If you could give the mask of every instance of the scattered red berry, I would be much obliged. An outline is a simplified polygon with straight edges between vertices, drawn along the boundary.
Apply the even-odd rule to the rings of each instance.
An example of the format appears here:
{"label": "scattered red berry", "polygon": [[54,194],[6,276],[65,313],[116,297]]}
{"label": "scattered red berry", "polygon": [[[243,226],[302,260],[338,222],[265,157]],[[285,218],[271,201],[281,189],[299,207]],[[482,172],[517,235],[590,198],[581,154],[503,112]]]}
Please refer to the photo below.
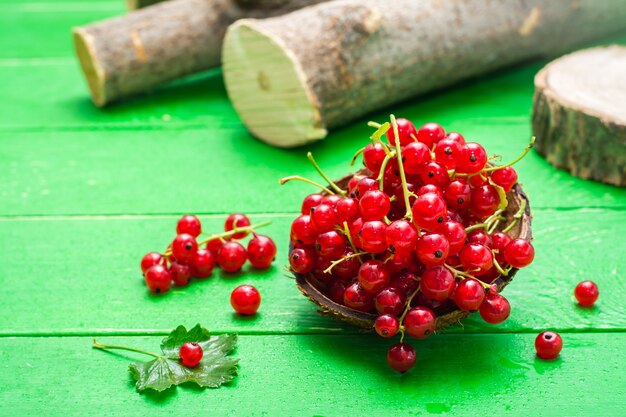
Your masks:
{"label": "scattered red berry", "polygon": [[163,256],[160,254],[156,252],[151,252],[143,256],[141,263],[141,267],[142,273],[145,273],[151,267],[155,265],[160,264],[163,260]]}
{"label": "scattered red berry", "polygon": [[230,301],[233,308],[237,313],[245,315],[252,315],[256,313],[261,302],[261,297],[259,291],[254,286],[248,285],[240,285],[234,289],[231,295]]}
{"label": "scattered red berry", "polygon": [[504,257],[507,263],[516,268],[522,268],[530,264],[534,258],[534,249],[530,242],[519,238],[511,241],[505,248],[504,253]]}
{"label": "scattered red berry", "polygon": [[212,254],[209,250],[205,249],[199,249],[196,253],[191,263],[191,271],[192,275],[200,278],[204,278],[210,276],[214,268],[215,264],[215,260]]}
{"label": "scattered red berry", "polygon": [[559,354],[562,348],[563,344],[562,339],[558,333],[550,331],[544,331],[537,336],[535,340],[535,345],[536,351],[538,356],[543,359],[550,360],[555,359]]}
{"label": "scattered red berry", "polygon": [[271,238],[263,235],[255,235],[248,243],[247,252],[248,250],[248,259],[252,265],[256,268],[264,269],[269,267],[275,258],[277,251],[276,245]]}
{"label": "scattered red berry", "polygon": [[397,343],[389,348],[387,355],[387,362],[391,368],[398,372],[403,373],[411,369],[415,365],[416,359],[416,354],[414,349],[411,345],[404,343]]}
{"label": "scattered red berry", "polygon": [[240,270],[246,262],[247,256],[246,249],[238,242],[231,241],[224,243],[218,254],[217,261],[220,268],[227,272],[235,272]]}
{"label": "scattered red berry", "polygon": [[[236,228],[241,228],[249,226],[251,224],[249,219],[246,215],[242,214],[235,213],[228,216],[225,222],[224,229],[227,232],[234,230]],[[249,231],[242,231],[244,232],[239,232],[232,235],[232,239],[242,239],[248,235]]]}
{"label": "scattered red berry", "polygon": [[198,237],[201,233],[201,222],[196,216],[192,215],[185,215],[178,221],[176,229],[176,234],[188,234],[194,237]]}
{"label": "scattered red berry", "polygon": [[177,261],[184,262],[190,262],[194,257],[198,249],[198,245],[196,241],[195,237],[189,234],[184,233],[176,236],[172,243],[172,253],[174,257]]}
{"label": "scattered red berry", "polygon": [[203,356],[203,352],[202,348],[199,344],[192,342],[185,342],[181,347],[179,353],[180,358],[183,365],[190,368],[195,366],[199,364]]}
{"label": "scattered red berry", "polygon": [[375,321],[374,327],[376,332],[382,337],[388,338],[389,337],[393,337],[398,331],[400,326],[399,321],[397,317],[391,314],[380,314]]}
{"label": "scattered red berry", "polygon": [[577,300],[580,305],[588,307],[593,305],[597,299],[599,295],[599,290],[597,285],[592,281],[581,281],[575,288],[575,296]]}
{"label": "scattered red berry", "polygon": [[170,288],[171,282],[171,277],[170,273],[165,266],[161,265],[154,265],[148,269],[145,274],[145,281],[147,285],[151,292],[155,293],[159,293],[166,292]]}
{"label": "scattered red berry", "polygon": [[480,314],[484,321],[491,324],[498,324],[503,322],[509,317],[511,308],[507,299],[499,294],[493,294],[489,293],[485,298],[479,309]]}
{"label": "scattered red berry", "polygon": [[188,284],[191,278],[192,274],[192,269],[189,265],[173,262],[170,267],[170,272],[171,278],[175,285],[180,286],[184,286]]}

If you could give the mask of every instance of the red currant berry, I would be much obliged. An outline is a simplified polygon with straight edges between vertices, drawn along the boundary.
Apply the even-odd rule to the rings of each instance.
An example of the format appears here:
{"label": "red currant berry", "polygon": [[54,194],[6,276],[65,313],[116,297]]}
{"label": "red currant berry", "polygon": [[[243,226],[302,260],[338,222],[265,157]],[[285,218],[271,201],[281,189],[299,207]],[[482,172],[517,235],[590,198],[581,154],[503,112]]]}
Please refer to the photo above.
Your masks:
{"label": "red currant berry", "polygon": [[311,223],[314,229],[318,232],[323,232],[327,231],[332,230],[337,222],[337,217],[335,209],[329,205],[325,204],[321,204],[311,209]]}
{"label": "red currant berry", "polygon": [[373,190],[379,190],[379,182],[371,178],[367,177],[360,180],[357,184],[355,189],[353,193],[355,198],[359,199],[362,196],[367,192]]}
{"label": "red currant berry", "polygon": [[156,293],[166,292],[170,288],[171,282],[171,276],[167,268],[162,265],[158,264],[154,265],[147,270],[145,274],[145,282],[151,292]]}
{"label": "red currant berry", "polygon": [[450,178],[448,174],[445,166],[435,161],[431,161],[422,167],[420,173],[420,177],[423,183],[436,185],[438,187],[443,189],[447,187],[450,181]]}
{"label": "red currant berry", "polygon": [[402,160],[404,169],[407,174],[416,175],[420,173],[422,167],[431,161],[431,156],[430,149],[424,143],[418,142],[411,142],[404,147],[402,151]]}
{"label": "red currant berry", "polygon": [[530,242],[520,238],[518,238],[513,240],[505,247],[504,256],[508,264],[516,268],[522,268],[532,263],[534,256],[534,249]]}
{"label": "red currant berry", "polygon": [[460,309],[466,311],[475,311],[479,309],[485,297],[485,292],[481,283],[475,279],[469,278],[458,283],[453,295],[453,300]]}
{"label": "red currant berry", "polygon": [[344,295],[346,288],[347,283],[337,280],[333,280],[329,285],[326,294],[329,299],[338,304],[343,304],[344,300]]}
{"label": "red currant berry", "polygon": [[495,212],[500,203],[500,198],[496,189],[491,184],[487,184],[474,188],[471,193],[470,209],[473,214],[483,217],[489,216]]}
{"label": "red currant berry", "polygon": [[436,144],[434,152],[436,161],[444,166],[448,169],[455,169],[457,164],[457,159],[459,156],[461,145],[457,141],[450,139],[446,138],[441,140]]}
{"label": "red currant berry", "polygon": [[163,256],[157,252],[151,252],[143,256],[141,263],[141,267],[142,273],[145,273],[151,267],[155,265],[161,264],[163,260]]}
{"label": "red currant berry", "polygon": [[510,304],[506,298],[496,293],[494,294],[488,293],[485,298],[479,309],[480,314],[484,321],[491,324],[498,324],[504,322],[509,317],[511,309]]}
{"label": "red currant berry", "polygon": [[412,252],[398,252],[392,253],[390,251],[384,259],[384,262],[390,271],[390,272],[394,273],[407,271],[415,260]]}
{"label": "red currant berry", "polygon": [[239,242],[229,241],[224,243],[218,254],[217,261],[220,268],[227,272],[235,272],[240,270],[245,263],[247,256],[246,250]]}
{"label": "red currant berry", "polygon": [[206,249],[210,251],[212,254],[214,259],[217,259],[217,255],[222,246],[225,241],[221,239],[217,238],[209,241],[206,244]]}
{"label": "red currant berry", "polygon": [[[401,146],[405,146],[414,141],[413,136],[417,136],[417,132],[415,126],[408,120],[403,118],[399,118],[396,120],[398,132]],[[395,137],[395,133],[392,125],[386,133],[387,139],[391,145],[396,145]]]}
{"label": "red currant berry", "polygon": [[236,287],[231,294],[230,301],[233,308],[237,313],[245,315],[251,315],[256,313],[261,303],[261,297],[259,291],[254,286],[248,285],[241,285]]}
{"label": "red currant berry", "polygon": [[419,306],[410,309],[404,319],[404,326],[405,330],[409,336],[420,339],[426,338],[434,332],[436,324],[436,317],[433,311],[427,307]]}
{"label": "red currant berry", "polygon": [[439,141],[445,138],[446,134],[444,129],[438,124],[434,123],[427,123],[420,128],[417,132],[417,137],[418,141],[427,145],[429,149],[432,149],[433,145]]}
{"label": "red currant berry", "polygon": [[381,143],[370,143],[364,148],[363,153],[363,161],[365,166],[376,175],[378,175],[382,164],[386,156],[386,154]]}
{"label": "red currant berry", "polygon": [[469,207],[471,199],[471,187],[465,182],[460,180],[456,180],[449,183],[445,195],[448,206],[456,210],[463,209]]}
{"label": "red currant berry", "polygon": [[359,204],[360,208],[360,212],[365,222],[366,221],[380,220],[389,213],[390,205],[389,196],[382,191],[378,190],[372,190],[366,192],[360,199]]}
{"label": "red currant berry", "polygon": [[325,204],[331,206],[335,210],[338,203],[338,202],[343,198],[337,195],[327,195],[323,197],[321,204]]}
{"label": "red currant berry", "polygon": [[179,234],[174,239],[171,246],[173,255],[176,260],[182,262],[191,262],[198,249],[198,246],[195,237],[191,235],[187,234]]}
{"label": "red currant berry", "polygon": [[397,343],[390,347],[387,354],[387,362],[391,368],[398,372],[403,373],[411,369],[415,365],[416,359],[416,354],[414,348],[408,344],[404,343]]}
{"label": "red currant berry", "polygon": [[417,257],[422,263],[428,267],[443,265],[449,253],[449,242],[442,234],[436,233],[429,233],[424,235],[417,241],[416,250]]}
{"label": "red currant berry", "polygon": [[490,248],[492,247],[492,239],[490,235],[483,229],[476,229],[467,234],[467,242],[472,243],[478,243]]}
{"label": "red currant berry", "polygon": [[352,241],[357,247],[361,247],[360,235],[360,231],[363,225],[363,218],[359,217],[351,223],[349,224],[349,228],[350,236]]}
{"label": "red currant berry", "polygon": [[312,224],[310,215],[301,215],[292,222],[291,229],[290,237],[291,241],[295,246],[310,245],[314,244],[318,233]]}
{"label": "red currant berry", "polygon": [[472,142],[468,142],[461,147],[457,161],[457,171],[461,173],[475,174],[483,170],[487,162],[487,154],[484,148],[480,144]]}
{"label": "red currant berry", "polygon": [[561,336],[558,333],[550,331],[544,331],[537,336],[535,340],[535,345],[536,351],[538,356],[543,359],[550,360],[555,359],[559,354],[562,349],[563,343]]}
{"label": "red currant berry", "polygon": [[193,259],[191,263],[191,271],[192,275],[196,277],[203,278],[208,277],[212,272],[214,268],[215,264],[215,260],[212,254],[209,250],[205,249],[199,249]]}
{"label": "red currant berry", "polygon": [[332,270],[333,274],[337,279],[347,281],[357,276],[360,265],[359,259],[355,257],[352,251],[346,251],[342,256],[343,260],[337,264],[335,266]]}
{"label": "red currant berry", "polygon": [[314,249],[311,247],[303,247],[299,248],[295,248],[290,252],[289,261],[292,270],[297,273],[304,274],[312,271],[315,267],[316,257]]}
{"label": "red currant berry", "polygon": [[378,335],[386,338],[393,337],[398,332],[400,325],[399,321],[397,317],[391,314],[383,314],[378,316],[374,324],[374,328]]}
{"label": "red currant berry", "polygon": [[334,230],[319,234],[317,238],[315,247],[317,254],[326,259],[337,259],[346,251],[346,242],[344,236],[335,230]]}
{"label": "red currant berry", "polygon": [[433,230],[442,224],[445,220],[447,210],[444,200],[438,195],[434,193],[428,193],[418,197],[411,209],[414,220],[420,228],[428,230]]}
{"label": "red currant berry", "polygon": [[458,143],[459,145],[463,145],[466,143],[465,139],[460,133],[454,132],[450,132],[446,137],[447,140],[451,140]]}
{"label": "red currant berry", "polygon": [[311,194],[304,198],[304,199],[302,203],[301,212],[301,214],[309,215],[312,208],[317,207],[321,202],[323,198],[323,196],[319,194]]}
{"label": "red currant berry", "polygon": [[471,271],[471,275],[478,276],[485,274],[493,265],[493,256],[491,250],[482,244],[474,243],[467,243],[459,253],[461,263],[466,271]]}
{"label": "red currant berry", "polygon": [[373,298],[371,294],[366,291],[356,282],[351,285],[347,287],[344,293],[344,299],[343,301],[346,306],[355,310],[363,312],[368,312],[372,310],[374,306]]}
{"label": "red currant berry", "polygon": [[588,307],[593,305],[597,299],[599,295],[599,290],[597,285],[592,281],[581,281],[575,288],[575,296],[577,300],[580,305]]}
{"label": "red currant berry", "polygon": [[348,183],[348,190],[350,195],[352,196],[354,192],[359,181],[366,177],[366,176],[358,174],[354,174],[350,179]]}
{"label": "red currant berry", "polygon": [[268,268],[276,257],[277,248],[273,240],[267,236],[254,234],[254,237],[249,241],[247,246],[248,258],[253,267],[263,269]]}
{"label": "red currant berry", "polygon": [[386,313],[394,315],[398,315],[402,313],[406,300],[404,293],[398,289],[391,287],[382,290],[375,296],[375,307],[379,314],[384,314]]}
{"label": "red currant berry", "polygon": [[332,272],[325,272],[330,266],[331,268],[332,259],[326,259],[319,256],[316,259],[315,267],[312,272],[314,277],[319,283],[324,284],[322,287],[325,287],[334,277]]}
{"label": "red currant berry", "polygon": [[187,234],[191,235],[195,237],[199,236],[201,232],[201,222],[196,216],[192,215],[185,215],[178,221],[176,229],[176,234]]}
{"label": "red currant berry", "polygon": [[432,268],[428,268],[423,274],[420,283],[420,288],[425,297],[439,301],[447,300],[451,297],[456,285],[456,281],[453,274],[446,268],[442,266]]}
{"label": "red currant berry", "polygon": [[454,255],[458,253],[462,249],[465,244],[466,240],[466,234],[464,226],[460,222],[448,220],[443,223],[443,225],[437,229],[437,232],[442,234],[448,240],[449,246],[449,255]]}
{"label": "red currant berry", "polygon": [[359,204],[356,199],[352,198],[344,198],[339,201],[336,208],[337,218],[337,222],[342,226],[344,221],[349,223],[356,219],[359,215]]}
{"label": "red currant berry", "polygon": [[414,226],[409,222],[405,220],[397,220],[388,225],[385,232],[385,237],[387,245],[392,253],[399,252],[409,252],[416,248],[415,247],[418,239],[418,233]]}
{"label": "red currant berry", "polygon": [[192,275],[192,271],[190,266],[185,264],[181,264],[177,262],[173,262],[170,268],[170,274],[171,278],[175,285],[180,286],[184,286],[188,284],[190,280]]}
{"label": "red currant berry", "polygon": [[368,221],[363,223],[359,233],[359,239],[360,247],[366,251],[375,254],[384,252],[387,248],[385,237],[386,233],[386,225],[380,221]]}
{"label": "red currant berry", "polygon": [[406,296],[413,293],[417,289],[418,285],[418,280],[417,276],[413,273],[409,272],[404,272],[399,275],[395,277],[392,281],[389,286],[395,288],[399,290]]}
{"label": "red currant berry", "polygon": [[199,364],[203,356],[203,351],[201,346],[194,342],[185,342],[180,348],[179,352],[179,356],[183,365],[190,368],[195,366]]}
{"label": "red currant berry", "polygon": [[[250,226],[250,221],[246,215],[237,213],[229,215],[225,222],[224,227],[225,231],[228,232],[236,228],[240,228]],[[245,231],[236,233],[231,236],[234,239],[242,239],[248,235],[249,231]]]}
{"label": "red currant berry", "polygon": [[491,178],[493,182],[503,188],[505,192],[510,192],[517,180],[518,176],[514,168],[510,166],[508,166],[492,172],[491,174]]}
{"label": "red currant berry", "polygon": [[433,193],[437,195],[442,198],[444,197],[441,188],[433,184],[425,184],[418,189],[416,193],[418,197],[429,193]]}
{"label": "red currant berry", "polygon": [[496,259],[501,265],[507,261],[504,258],[504,251],[506,247],[512,240],[509,236],[501,232],[496,232],[491,235],[492,245],[492,249],[498,253],[495,255]]}
{"label": "red currant berry", "polygon": [[378,260],[371,260],[362,264],[358,272],[358,281],[361,287],[366,291],[372,294],[375,294],[388,285],[392,276],[384,263]]}

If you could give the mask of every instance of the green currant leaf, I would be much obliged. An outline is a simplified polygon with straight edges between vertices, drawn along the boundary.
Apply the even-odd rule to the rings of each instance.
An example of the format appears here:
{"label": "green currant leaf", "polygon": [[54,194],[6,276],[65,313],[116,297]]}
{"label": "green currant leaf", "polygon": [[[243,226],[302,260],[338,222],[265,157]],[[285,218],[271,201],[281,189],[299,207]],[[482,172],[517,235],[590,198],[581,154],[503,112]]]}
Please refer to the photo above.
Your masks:
{"label": "green currant leaf", "polygon": [[161,344],[161,348],[165,356],[174,359],[179,357],[179,350],[183,343],[190,342],[194,342],[199,344],[210,339],[209,331],[198,324],[188,331],[182,324],[171,332],[168,336],[164,338]]}

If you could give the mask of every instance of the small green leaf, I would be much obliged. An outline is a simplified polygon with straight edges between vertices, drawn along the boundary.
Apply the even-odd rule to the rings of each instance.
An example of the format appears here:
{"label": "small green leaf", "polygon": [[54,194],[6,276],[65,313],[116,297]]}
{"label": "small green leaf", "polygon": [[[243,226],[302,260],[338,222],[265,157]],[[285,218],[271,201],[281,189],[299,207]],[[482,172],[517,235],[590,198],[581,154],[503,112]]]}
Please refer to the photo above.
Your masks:
{"label": "small green leaf", "polygon": [[179,365],[175,362],[166,358],[160,357],[151,361],[145,362],[134,362],[129,365],[129,369],[133,377],[136,381],[136,387],[138,391],[142,391],[148,388],[158,391],[162,391],[170,387],[176,383],[173,373],[172,368]]}
{"label": "small green leaf", "polygon": [[194,342],[199,344],[210,339],[210,332],[198,324],[188,331],[182,324],[175,329],[165,338],[163,340],[161,344],[161,349],[166,356],[173,359],[179,357],[179,350],[183,343],[190,342]]}
{"label": "small green leaf", "polygon": [[508,205],[508,201],[505,190],[500,185],[496,184],[489,178],[489,182],[496,190],[498,194],[500,200],[498,208],[498,210],[502,210],[506,209]]}

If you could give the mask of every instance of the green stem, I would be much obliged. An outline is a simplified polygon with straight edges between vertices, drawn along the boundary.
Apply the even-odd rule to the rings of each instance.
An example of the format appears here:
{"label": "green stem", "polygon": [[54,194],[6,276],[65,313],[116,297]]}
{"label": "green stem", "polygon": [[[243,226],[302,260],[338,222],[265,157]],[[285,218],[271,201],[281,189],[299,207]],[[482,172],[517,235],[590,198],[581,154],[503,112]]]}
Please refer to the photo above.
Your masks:
{"label": "green stem", "polygon": [[508,276],[508,272],[502,269],[502,268],[498,262],[495,255],[495,253],[492,249],[493,257],[493,261],[494,265],[500,274],[504,276]]}
{"label": "green stem", "polygon": [[[259,224],[242,227],[237,227],[235,226],[232,230],[218,234],[212,235],[205,239],[198,242],[198,246],[204,245],[210,241],[218,239],[224,239],[241,232],[249,232],[261,227],[271,224],[271,221],[266,221]],[[168,248],[163,255],[166,257],[172,254],[171,248]]]}
{"label": "green stem", "polygon": [[[346,237],[354,253],[358,253],[356,246],[355,246],[351,236],[349,227],[347,222],[345,220],[343,223],[343,228],[342,232]],[[362,265],[363,261],[360,255],[358,255],[358,256],[359,261]]]}
{"label": "green stem", "polygon": [[359,259],[361,255],[365,255],[369,253],[367,252],[358,252],[343,257],[339,259],[334,261],[330,264],[328,268],[326,268],[323,272],[327,274],[331,273],[332,269],[339,264],[344,261],[355,257],[359,257]]}
{"label": "green stem", "polygon": [[337,186],[322,170],[316,162],[313,157],[311,152],[307,152],[307,157],[312,164],[325,181],[327,181],[331,187],[333,189],[339,194],[343,196],[347,195],[346,194],[346,191]]}
{"label": "green stem", "polygon": [[402,155],[402,151],[399,136],[398,128],[395,116],[392,114],[390,118],[395,138],[396,138],[395,142],[396,154],[399,168],[405,203],[406,210],[406,214],[405,216],[413,221],[410,203],[409,198],[409,193],[401,155]]}
{"label": "green stem", "polygon": [[472,275],[466,272],[458,270],[455,268],[447,264],[444,264],[444,267],[451,271],[454,275],[456,279],[456,277],[460,277],[464,279],[469,278],[473,279],[479,282],[486,289],[490,288],[490,285],[484,282]]}
{"label": "green stem", "polygon": [[373,121],[369,121],[367,124],[368,126],[373,127],[377,129],[381,127],[382,125],[378,123]]}
{"label": "green stem", "polygon": [[300,176],[289,176],[283,178],[279,180],[279,185],[283,185],[288,182],[294,180],[302,181],[318,187],[324,191],[329,194],[335,194],[335,193],[326,187],[316,182]]}
{"label": "green stem", "polygon": [[107,345],[101,344],[96,341],[94,338],[93,343],[93,348],[105,350],[110,349],[116,349],[130,351],[147,355],[152,356],[156,358],[163,358],[164,356],[138,349],[128,347],[113,345]]}
{"label": "green stem", "polygon": [[494,171],[513,165],[518,162],[526,156],[534,146],[535,142],[535,138],[533,135],[530,142],[520,156],[511,162],[508,163],[504,165],[495,166],[483,169],[481,172],[489,172]]}
{"label": "green stem", "polygon": [[407,298],[406,302],[406,306],[402,314],[399,319],[401,335],[400,341],[402,344],[405,335],[403,323],[404,319],[411,307],[411,303],[413,299],[417,294],[420,290],[420,286],[419,283],[415,291]]}
{"label": "green stem", "polygon": [[389,161],[391,160],[393,156],[391,155],[386,155],[381,165],[379,175],[377,179],[379,182],[379,188],[382,192],[383,191],[384,183],[384,174]]}
{"label": "green stem", "polygon": [[353,156],[351,160],[349,165],[352,166],[353,166],[356,161],[356,160],[359,156],[360,155],[364,152],[365,148],[364,146],[363,148],[359,149]]}
{"label": "green stem", "polygon": [[502,233],[506,233],[510,231],[522,217],[525,211],[527,203],[525,199],[522,199],[518,211],[514,214],[513,219],[513,220],[502,232]]}

